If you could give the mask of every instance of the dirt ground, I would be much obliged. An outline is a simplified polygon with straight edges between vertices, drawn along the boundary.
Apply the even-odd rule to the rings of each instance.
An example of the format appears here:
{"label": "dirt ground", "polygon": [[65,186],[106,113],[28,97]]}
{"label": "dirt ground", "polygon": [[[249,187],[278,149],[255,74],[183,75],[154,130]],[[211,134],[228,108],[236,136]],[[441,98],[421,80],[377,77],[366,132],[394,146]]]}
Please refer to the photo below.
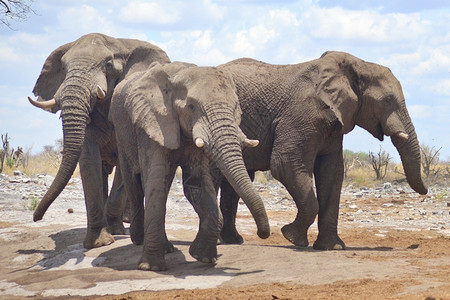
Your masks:
{"label": "dirt ground", "polygon": [[[116,242],[108,246],[87,250],[82,247],[86,221],[83,197],[79,181],[74,181],[53,204],[41,222],[32,223],[32,212],[26,207],[32,197],[40,197],[46,188],[39,181],[11,182],[11,178],[1,177],[0,185],[0,299],[198,299],[450,299],[450,199],[441,192],[421,197],[403,188],[388,190],[362,190],[349,188],[343,192],[339,221],[339,231],[348,248],[343,251],[315,251],[312,247],[297,249],[282,237],[280,227],[294,219],[296,211],[292,201],[280,185],[274,184],[257,186],[266,204],[273,234],[266,240],[257,239],[254,223],[244,205],[240,205],[237,225],[245,240],[244,245],[218,245],[219,258],[216,264],[206,264],[195,261],[188,253],[188,248],[197,231],[198,219],[187,201],[183,197],[179,186],[174,188],[168,201],[167,228],[168,236],[178,250],[166,256],[168,270],[164,272],[147,272],[135,270],[143,247],[133,245],[128,236],[116,236]],[[308,237],[311,245],[317,234],[317,225],[313,223]],[[74,213],[67,212],[70,207]]]}

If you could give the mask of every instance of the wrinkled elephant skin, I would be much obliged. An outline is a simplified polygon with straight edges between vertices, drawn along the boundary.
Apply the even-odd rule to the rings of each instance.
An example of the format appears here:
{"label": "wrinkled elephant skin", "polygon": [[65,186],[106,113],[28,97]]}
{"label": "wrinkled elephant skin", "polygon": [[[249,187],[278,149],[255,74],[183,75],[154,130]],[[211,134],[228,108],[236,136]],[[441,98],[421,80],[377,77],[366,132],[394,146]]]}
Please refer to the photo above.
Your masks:
{"label": "wrinkled elephant skin", "polygon": [[245,144],[257,145],[257,141],[248,140],[239,128],[240,117],[241,113],[233,82],[229,73],[215,68],[200,67],[178,62],[164,65],[156,64],[146,71],[134,74],[119,84],[111,102],[110,118],[115,127],[124,187],[131,202],[132,216],[130,231],[132,241],[136,244],[143,243],[143,251],[138,268],[142,270],[161,271],[167,269],[164,255],[168,243],[164,228],[167,196],[177,167],[183,167],[183,183],[185,195],[189,199],[200,218],[199,231],[188,252],[199,261],[209,263],[215,262],[217,258],[217,242],[222,224],[222,219],[217,202],[217,192],[223,174],[248,206],[255,219],[260,237],[267,238],[270,233],[269,224],[262,200],[253,187],[244,164],[241,147]]}
{"label": "wrinkled elephant skin", "polygon": [[[417,193],[426,194],[428,190],[421,179],[419,145],[415,131],[407,110],[401,85],[388,68],[361,60],[349,54],[340,52],[325,52],[320,59],[294,65],[272,65],[250,59],[239,59],[217,67],[232,73],[242,111],[241,129],[249,138],[261,140],[258,147],[243,150],[244,160],[251,175],[257,170],[271,170],[272,175],[286,187],[298,207],[298,213],[294,221],[281,229],[286,239],[300,247],[308,246],[307,231],[318,213],[319,236],[313,245],[317,249],[345,249],[345,244],[339,237],[337,231],[339,205],[343,176],[342,140],[344,134],[350,132],[357,124],[382,141],[385,135],[390,136],[400,155],[408,183]],[[224,219],[224,226],[221,233],[222,240],[229,243],[242,243],[242,239],[235,227],[235,221],[238,197],[226,182],[222,184],[221,209]],[[313,188],[313,175],[316,183],[316,194]]]}
{"label": "wrinkled elephant skin", "polygon": [[[111,97],[117,84],[132,74],[145,69],[153,62],[168,63],[170,61],[165,52],[150,43],[129,39],[117,39],[101,34],[86,34],[73,42],[61,46],[52,52],[46,60],[33,90],[39,101],[29,100],[35,105],[55,113],[60,109],[63,128],[63,158],[55,179],[34,213],[34,221],[42,219],[47,209],[64,188],[79,162],[86,203],[88,224],[84,247],[89,248],[107,245],[115,240],[106,228],[108,218],[110,231],[124,232],[121,222],[122,204],[106,205],[109,210],[106,217],[103,209],[108,197],[108,177],[117,163],[117,152],[113,127],[107,119]],[[122,195],[112,195],[108,198],[115,203],[123,203]],[[112,192],[120,190],[120,185],[113,185]],[[120,184],[120,178],[113,181]]]}

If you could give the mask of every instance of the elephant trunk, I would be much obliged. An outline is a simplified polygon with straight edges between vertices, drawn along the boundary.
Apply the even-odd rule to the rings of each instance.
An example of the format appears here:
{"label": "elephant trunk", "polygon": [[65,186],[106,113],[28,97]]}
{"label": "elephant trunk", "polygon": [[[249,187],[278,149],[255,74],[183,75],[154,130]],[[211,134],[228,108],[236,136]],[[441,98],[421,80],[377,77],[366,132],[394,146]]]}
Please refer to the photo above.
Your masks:
{"label": "elephant trunk", "polygon": [[[216,162],[219,168],[225,177],[238,194],[243,200],[249,209],[257,225],[257,233],[260,238],[268,238],[270,234],[270,228],[264,204],[254,187],[249,176],[245,166],[242,154],[241,146],[234,120],[233,113],[220,113],[221,121],[216,118],[214,123],[210,124],[210,138],[207,150],[210,154],[212,159]],[[215,112],[217,115],[217,108]]]}
{"label": "elephant trunk", "polygon": [[401,117],[402,122],[404,125],[408,137],[406,141],[396,134],[391,137],[392,142],[397,149],[400,156],[407,180],[408,184],[417,192],[422,195],[427,194],[427,188],[422,179],[421,174],[421,157],[419,144],[415,130],[413,125],[408,115],[403,114]]}
{"label": "elephant trunk", "polygon": [[40,202],[34,213],[33,218],[34,221],[41,220],[48,208],[59,195],[65,187],[70,179],[76,167],[80,157],[84,140],[86,127],[89,116],[88,101],[90,94],[87,89],[81,88],[79,84],[65,85],[60,92],[64,95],[61,99],[61,111],[63,130],[63,157],[56,176],[50,187]]}

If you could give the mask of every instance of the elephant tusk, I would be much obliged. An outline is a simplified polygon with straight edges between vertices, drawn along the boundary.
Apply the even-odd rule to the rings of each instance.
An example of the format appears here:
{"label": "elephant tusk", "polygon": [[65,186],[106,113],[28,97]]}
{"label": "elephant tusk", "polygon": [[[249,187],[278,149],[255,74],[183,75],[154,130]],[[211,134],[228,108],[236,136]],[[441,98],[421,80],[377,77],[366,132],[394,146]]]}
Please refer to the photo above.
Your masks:
{"label": "elephant tusk", "polygon": [[196,138],[195,141],[195,145],[199,148],[203,148],[205,144],[203,139],[201,138]]}
{"label": "elephant tusk", "polygon": [[396,134],[397,137],[404,141],[407,141],[409,139],[409,135],[403,132],[400,132]]}
{"label": "elephant tusk", "polygon": [[43,109],[50,109],[56,106],[56,102],[54,98],[50,100],[44,101],[36,101],[34,100],[30,97],[28,97],[29,102],[34,106]]}
{"label": "elephant tusk", "polygon": [[97,86],[97,97],[102,100],[106,97],[106,93],[98,84]]}
{"label": "elephant tusk", "polygon": [[244,146],[249,147],[253,147],[251,148],[258,146],[259,144],[259,140],[254,140],[246,138],[245,138],[244,142]]}

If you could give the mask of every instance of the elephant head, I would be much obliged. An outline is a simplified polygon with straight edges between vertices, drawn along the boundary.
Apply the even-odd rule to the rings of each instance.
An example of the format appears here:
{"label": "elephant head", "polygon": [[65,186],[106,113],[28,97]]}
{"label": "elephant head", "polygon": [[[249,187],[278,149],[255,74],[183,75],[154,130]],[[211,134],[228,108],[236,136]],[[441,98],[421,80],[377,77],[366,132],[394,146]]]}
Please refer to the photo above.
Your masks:
{"label": "elephant head", "polygon": [[319,68],[320,79],[317,88],[321,97],[334,112],[342,127],[342,134],[348,133],[357,125],[365,129],[375,137],[382,141],[385,135],[391,137],[391,141],[399,152],[408,183],[417,192],[421,194],[427,194],[427,188],[423,182],[421,175],[420,162],[421,161],[419,144],[413,124],[407,110],[404,97],[400,83],[388,68],[372,63],[366,62],[349,54],[340,52],[325,52],[320,59]]}
{"label": "elephant head", "polygon": [[64,188],[72,175],[79,160],[86,131],[86,127],[90,121],[90,114],[97,108],[101,107],[102,114],[107,115],[110,100],[116,85],[128,75],[135,72],[144,70],[153,62],[157,61],[163,63],[171,62],[166,53],[156,46],[146,42],[129,39],[117,39],[101,34],[94,33],[82,36],[78,40],[61,46],[52,52],[45,62],[42,70],[33,90],[34,95],[38,97],[38,101],[28,99],[33,105],[54,112],[61,110],[61,114],[63,129],[63,158],[57,174],[52,184],[40,203],[34,214],[34,221],[40,220],[49,206]]}
{"label": "elephant head", "polygon": [[[142,76],[136,76],[127,82],[133,82],[132,88],[126,90],[127,95],[121,99],[125,99],[124,106],[134,126],[142,128],[150,138],[162,146],[172,150],[181,147],[181,133],[193,142],[197,147],[202,149],[211,160],[215,162],[223,174],[241,197],[248,207],[255,219],[258,229],[258,235],[262,238],[268,238],[270,231],[268,220],[262,200],[254,188],[246,170],[242,155],[242,146],[253,147],[258,146],[258,141],[248,139],[239,127],[241,112],[233,81],[229,73],[210,67],[199,67],[182,63],[173,63],[164,65],[156,64]],[[115,119],[114,113],[123,113],[115,110],[111,111],[110,118]]]}

